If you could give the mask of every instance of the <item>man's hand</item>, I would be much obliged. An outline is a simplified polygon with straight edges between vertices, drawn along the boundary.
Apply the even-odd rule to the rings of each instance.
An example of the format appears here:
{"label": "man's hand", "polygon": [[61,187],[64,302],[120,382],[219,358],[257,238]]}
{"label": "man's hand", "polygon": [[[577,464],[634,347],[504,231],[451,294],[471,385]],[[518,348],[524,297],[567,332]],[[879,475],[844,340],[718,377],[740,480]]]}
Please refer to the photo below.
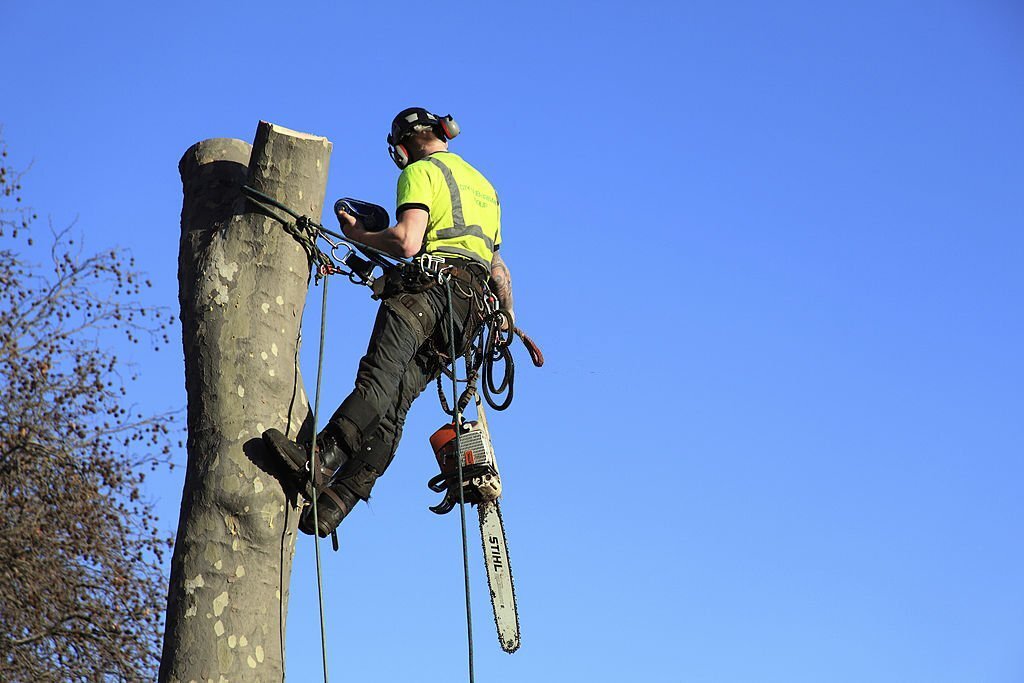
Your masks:
{"label": "man's hand", "polygon": [[360,242],[364,241],[362,237],[366,232],[360,219],[339,208],[336,213],[342,232],[350,239]]}
{"label": "man's hand", "polygon": [[502,318],[501,331],[506,332],[510,330],[515,328],[515,312],[511,310],[501,309],[508,314],[508,318]]}
{"label": "man's hand", "polygon": [[428,219],[428,211],[417,208],[408,208],[402,212],[398,224],[377,232],[368,232],[360,219],[341,209],[335,211],[342,231],[347,238],[364,245],[372,247],[399,258],[410,258],[416,255],[421,249]]}
{"label": "man's hand", "polygon": [[[514,304],[512,293],[512,281],[510,271],[501,256],[496,252],[492,256],[490,288],[497,298],[501,308],[508,312],[514,327],[515,323]],[[503,330],[507,330],[507,325],[503,323]]]}

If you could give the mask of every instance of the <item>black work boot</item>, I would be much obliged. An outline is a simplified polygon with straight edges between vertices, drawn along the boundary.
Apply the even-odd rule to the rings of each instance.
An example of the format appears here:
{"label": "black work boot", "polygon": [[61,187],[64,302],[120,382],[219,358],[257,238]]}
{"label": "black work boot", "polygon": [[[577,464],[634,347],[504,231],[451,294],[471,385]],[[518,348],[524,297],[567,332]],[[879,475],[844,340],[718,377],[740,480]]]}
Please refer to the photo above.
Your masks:
{"label": "black work boot", "polygon": [[262,436],[264,442],[270,451],[276,454],[295,475],[295,482],[301,493],[309,500],[328,484],[334,474],[348,459],[348,455],[331,429],[325,429],[317,437],[317,469],[311,483],[309,469],[309,444],[303,445],[289,439],[280,431],[272,428],[264,432]]}
{"label": "black work boot", "polygon": [[[321,537],[329,536],[360,500],[368,500],[370,492],[379,474],[364,462],[351,458],[342,466],[329,486],[321,491],[316,501],[317,511],[318,532]],[[299,529],[305,533],[312,535],[314,531],[314,521],[313,506],[309,505],[304,510],[299,523]]]}

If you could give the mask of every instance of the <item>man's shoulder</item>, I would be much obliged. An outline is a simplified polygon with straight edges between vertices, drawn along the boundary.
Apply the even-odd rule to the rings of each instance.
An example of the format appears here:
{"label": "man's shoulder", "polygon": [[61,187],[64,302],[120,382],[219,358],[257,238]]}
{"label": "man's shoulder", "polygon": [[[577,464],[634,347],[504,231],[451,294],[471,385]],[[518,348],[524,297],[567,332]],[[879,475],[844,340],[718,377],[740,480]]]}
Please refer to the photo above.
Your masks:
{"label": "man's shoulder", "polygon": [[401,172],[398,178],[398,187],[432,186],[439,182],[443,182],[443,173],[426,159],[421,159],[407,165]]}
{"label": "man's shoulder", "polygon": [[469,168],[479,173],[480,172],[461,156],[451,151],[444,151],[435,153],[415,163],[426,163],[437,168],[438,163],[450,169]]}
{"label": "man's shoulder", "polygon": [[443,163],[447,163],[454,169],[468,171],[490,186],[488,178],[477,168],[460,156],[451,152],[447,152],[442,155],[440,161]]}
{"label": "man's shoulder", "polygon": [[479,172],[474,166],[461,156],[453,152],[445,152],[438,156],[443,163],[449,163],[456,166],[464,166]]}
{"label": "man's shoulder", "polygon": [[401,173],[403,175],[413,175],[425,173],[429,173],[434,166],[429,161],[427,157],[413,162],[404,167]]}
{"label": "man's shoulder", "polygon": [[447,183],[448,174],[454,177],[457,183],[468,182],[486,186],[493,187],[487,177],[479,170],[459,155],[448,151],[433,154],[410,164],[403,170],[403,174],[409,172],[409,178],[431,178],[439,182]]}
{"label": "man's shoulder", "polygon": [[447,173],[458,175],[468,170],[478,174],[480,173],[461,157],[451,152],[444,152],[429,155],[406,166],[402,173],[412,177],[435,176],[442,181]]}

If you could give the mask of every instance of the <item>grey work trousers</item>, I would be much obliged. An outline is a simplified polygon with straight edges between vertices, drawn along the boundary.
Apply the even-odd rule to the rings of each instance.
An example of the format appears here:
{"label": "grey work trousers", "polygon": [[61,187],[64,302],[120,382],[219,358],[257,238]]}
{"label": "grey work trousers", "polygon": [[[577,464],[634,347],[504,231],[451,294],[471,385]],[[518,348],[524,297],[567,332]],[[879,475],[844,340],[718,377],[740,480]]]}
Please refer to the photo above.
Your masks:
{"label": "grey work trousers", "polygon": [[[450,348],[447,300],[445,286],[435,286],[420,292],[401,291],[384,299],[379,308],[366,353],[360,361],[354,389],[332,416],[330,424],[339,433],[350,456],[365,463],[378,474],[382,474],[393,459],[401,436],[407,413],[412,403],[442,370],[435,348],[448,352]],[[473,299],[460,296],[453,286],[452,299],[456,344],[459,354],[464,351],[469,336],[475,331],[476,307]]]}

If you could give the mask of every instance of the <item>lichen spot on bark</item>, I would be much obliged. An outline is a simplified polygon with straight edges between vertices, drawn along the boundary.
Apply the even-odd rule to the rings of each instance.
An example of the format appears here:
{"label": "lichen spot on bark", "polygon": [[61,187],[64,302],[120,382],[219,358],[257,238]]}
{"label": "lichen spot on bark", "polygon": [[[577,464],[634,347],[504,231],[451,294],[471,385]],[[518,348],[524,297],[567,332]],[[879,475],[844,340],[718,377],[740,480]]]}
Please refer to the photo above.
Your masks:
{"label": "lichen spot on bark", "polygon": [[262,310],[264,314],[268,313],[270,309],[270,307],[269,303],[264,302],[266,303],[261,304],[261,310]]}
{"label": "lichen spot on bark", "polygon": [[235,262],[228,264],[222,263],[218,265],[218,271],[220,276],[227,281],[232,281],[235,273],[239,271],[239,265]]}
{"label": "lichen spot on bark", "polygon": [[204,587],[205,583],[202,575],[200,574],[193,579],[185,579],[184,586],[187,596],[195,593],[196,589],[199,588]]}
{"label": "lichen spot on bark", "polygon": [[214,623],[214,631],[217,637],[223,636],[225,629],[222,621],[219,620]]}
{"label": "lichen spot on bark", "polygon": [[276,518],[280,513],[276,510],[273,502],[268,502],[261,510],[261,517],[267,524],[269,529],[274,529]]}
{"label": "lichen spot on bark", "polygon": [[272,343],[271,348],[271,352],[276,358],[279,354],[279,351],[277,346],[276,343]]}
{"label": "lichen spot on bark", "polygon": [[264,490],[264,486],[262,482],[259,478],[256,478],[253,483],[254,485],[254,492],[259,493]]}
{"label": "lichen spot on bark", "polygon": [[220,616],[229,603],[229,595],[227,591],[224,591],[214,599],[212,604],[214,612],[213,611],[214,616]]}
{"label": "lichen spot on bark", "polygon": [[243,386],[238,384],[237,391],[239,398],[244,397],[245,391]]}

